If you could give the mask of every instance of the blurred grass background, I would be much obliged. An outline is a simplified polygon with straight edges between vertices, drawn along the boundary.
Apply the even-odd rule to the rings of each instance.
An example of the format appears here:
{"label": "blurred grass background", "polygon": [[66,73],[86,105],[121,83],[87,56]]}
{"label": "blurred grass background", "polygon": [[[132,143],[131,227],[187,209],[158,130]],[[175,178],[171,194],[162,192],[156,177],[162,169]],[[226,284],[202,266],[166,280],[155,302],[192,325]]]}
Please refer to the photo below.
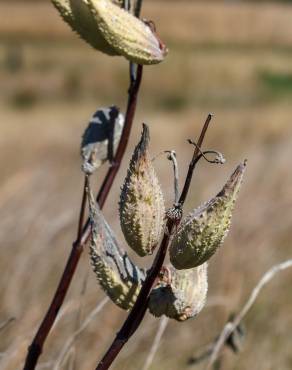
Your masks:
{"label": "blurred grass background", "polygon": [[[211,2],[144,0],[143,16],[156,22],[160,36],[169,48],[169,55],[163,64],[146,68],[134,127],[127,155],[104,212],[122,239],[117,214],[118,193],[126,172],[127,163],[139,135],[143,120],[150,125],[152,139],[151,146],[153,155],[164,149],[175,149],[178,153],[181,179],[185,174],[192,149],[186,142],[187,137],[195,139],[208,112],[216,113],[204,147],[222,151],[228,160],[224,167],[214,167],[202,162],[197,170],[186,208],[191,209],[215,194],[240,160],[248,157],[248,170],[236,209],[230,234],[223,247],[210,262],[210,284],[208,304],[199,317],[182,324],[170,322],[151,370],[203,369],[203,365],[187,367],[187,359],[214,339],[232,311],[237,312],[260,277],[270,266],[291,256],[292,186],[292,131],[292,6],[287,2]],[[13,316],[16,320],[0,333],[0,368],[7,370],[21,369],[28,345],[52,297],[74,239],[83,181],[80,169],[79,148],[80,138],[91,114],[99,107],[115,103],[124,110],[128,83],[128,64],[122,58],[110,58],[92,50],[75,36],[61,20],[49,1],[0,1],[0,104],[1,143],[0,210],[1,219],[0,240],[0,323]],[[264,290],[246,319],[247,337],[242,353],[236,357],[228,351],[224,352],[222,369],[292,370],[292,296],[291,291],[292,273],[288,271],[281,274]],[[52,369],[67,339],[104,295],[97,285],[85,251],[65,303],[66,313],[55,327],[46,345],[39,369]],[[126,313],[109,304],[80,337],[61,369],[91,369],[111,341]],[[113,369],[141,369],[159,321],[148,315],[144,323],[114,365]],[[161,157],[156,163],[167,201],[171,206],[172,192],[171,165]],[[104,168],[97,176],[102,179]]]}

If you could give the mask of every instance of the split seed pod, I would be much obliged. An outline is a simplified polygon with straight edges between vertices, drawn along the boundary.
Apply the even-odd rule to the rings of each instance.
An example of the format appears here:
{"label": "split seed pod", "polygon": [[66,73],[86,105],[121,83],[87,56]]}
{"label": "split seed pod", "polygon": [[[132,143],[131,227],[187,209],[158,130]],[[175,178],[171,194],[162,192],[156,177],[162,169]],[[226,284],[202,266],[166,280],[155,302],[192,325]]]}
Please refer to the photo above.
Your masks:
{"label": "split seed pod", "polygon": [[148,306],[150,311],[154,316],[159,317],[163,315],[178,321],[184,321],[197,315],[202,310],[205,305],[208,287],[207,272],[207,263],[205,263],[196,268],[184,270],[177,270],[172,267],[168,268],[170,277],[170,281],[160,280],[157,286],[151,291]]}
{"label": "split seed pod", "polygon": [[88,191],[91,226],[91,240],[90,251],[91,263],[99,283],[105,292],[113,302],[121,308],[127,310],[133,306],[143,283],[146,275],[145,271],[139,268],[131,261],[126,252],[122,251],[110,227],[104,218],[102,213],[96,204],[92,192]]}
{"label": "split seed pod", "polygon": [[246,165],[246,161],[238,166],[221,191],[213,198],[209,201],[193,211],[182,221],[178,231],[173,238],[169,249],[171,262],[176,269],[189,269],[201,265],[213,255],[223,242],[230,228],[232,213],[239,191]]}
{"label": "split seed pod", "polygon": [[165,209],[162,192],[148,151],[149,143],[149,128],[144,124],[141,139],[135,150],[130,163],[128,171],[121,193],[119,206],[120,220],[122,230],[128,244],[138,255],[143,256],[152,254],[153,250],[159,241],[163,229]]}
{"label": "split seed pod", "polygon": [[124,117],[115,106],[110,107],[97,110],[90,120],[89,124],[84,133],[82,138],[81,149],[81,154],[83,159],[82,168],[83,171],[88,174],[92,174],[97,169],[105,162],[112,159],[109,157],[114,155],[118,146],[124,125]]}

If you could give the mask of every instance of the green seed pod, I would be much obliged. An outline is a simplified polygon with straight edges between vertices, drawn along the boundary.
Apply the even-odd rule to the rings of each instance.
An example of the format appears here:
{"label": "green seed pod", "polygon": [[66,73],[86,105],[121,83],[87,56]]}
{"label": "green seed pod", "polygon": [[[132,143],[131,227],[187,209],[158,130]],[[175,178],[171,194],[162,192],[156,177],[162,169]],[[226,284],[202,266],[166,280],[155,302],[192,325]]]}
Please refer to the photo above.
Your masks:
{"label": "green seed pod", "polygon": [[150,311],[154,316],[159,317],[163,315],[178,321],[184,321],[197,315],[203,308],[205,304],[208,289],[207,270],[207,262],[196,268],[184,270],[177,270],[171,266],[168,269],[170,275],[166,281],[162,278],[150,294],[148,306]]}
{"label": "green seed pod", "polygon": [[161,62],[167,54],[167,50],[148,25],[128,12],[108,0],[86,0],[93,15],[96,21],[96,26],[104,38],[108,43],[118,54],[122,55],[127,59],[135,63],[148,65]]}
{"label": "green seed pod", "polygon": [[52,2],[52,3],[59,12],[64,21],[67,22],[73,29],[73,25],[74,19],[70,5],[69,0],[51,0]]}
{"label": "green seed pod", "polygon": [[161,62],[167,54],[167,49],[152,31],[149,26],[128,12],[121,8],[119,1],[101,0],[51,0],[53,4],[59,12],[62,17],[78,35],[94,48],[108,55],[121,55],[133,62],[140,64],[155,64]]}
{"label": "green seed pod", "polygon": [[100,32],[96,25],[95,19],[89,9],[87,0],[51,0],[53,4],[59,12],[64,21],[69,24],[73,31],[75,32],[83,39],[94,48],[100,51],[109,55],[120,55],[115,49],[111,47]]}
{"label": "green seed pod", "polygon": [[149,128],[144,124],[143,127],[142,137],[133,154],[121,193],[119,207],[120,221],[122,230],[125,238],[128,244],[138,255],[143,256],[151,254],[158,243],[163,229],[165,209],[162,192],[148,151],[149,143]]}
{"label": "green seed pod", "polygon": [[131,308],[134,304],[145,278],[146,274],[144,270],[139,268],[131,261],[126,252],[121,250],[115,237],[110,227],[104,218],[101,211],[96,205],[94,198],[90,190],[88,194],[90,211],[91,229],[91,240],[90,251],[91,263],[99,283],[105,292],[113,302],[121,308],[127,310]]}
{"label": "green seed pod", "polygon": [[177,232],[173,238],[169,249],[171,262],[176,269],[189,269],[201,265],[212,256],[223,242],[230,228],[232,213],[239,191],[246,165],[246,161],[238,166],[221,191],[217,195],[209,201],[193,211],[183,220]]}

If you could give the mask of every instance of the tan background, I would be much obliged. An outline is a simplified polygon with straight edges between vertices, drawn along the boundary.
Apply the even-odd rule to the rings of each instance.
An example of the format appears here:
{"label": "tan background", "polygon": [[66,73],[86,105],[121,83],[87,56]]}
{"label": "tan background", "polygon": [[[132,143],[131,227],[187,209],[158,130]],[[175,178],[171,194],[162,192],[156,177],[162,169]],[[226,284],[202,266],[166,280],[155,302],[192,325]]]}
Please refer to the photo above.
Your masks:
{"label": "tan background", "polygon": [[[187,2],[144,1],[143,17],[155,20],[161,37],[169,47],[169,55],[162,65],[146,68],[135,123],[127,156],[113,189],[105,211],[116,233],[122,238],[117,217],[118,192],[124,177],[129,156],[138,139],[142,120],[150,125],[152,137],[151,147],[153,155],[164,149],[174,149],[178,152],[181,180],[185,174],[191,150],[185,139],[196,137],[208,112],[216,113],[204,147],[221,150],[228,160],[224,167],[213,167],[205,163],[199,165],[187,203],[186,211],[198,205],[216,193],[239,161],[248,157],[248,169],[234,216],[232,229],[223,247],[210,262],[209,295],[208,305],[198,318],[182,324],[171,321],[163,338],[159,352],[151,369],[168,370],[186,369],[188,356],[199,351],[215,337],[231,312],[237,312],[260,276],[275,263],[291,257],[292,185],[291,159],[292,153],[291,119],[292,115],[292,6],[283,3]],[[0,145],[1,149],[0,164],[0,272],[0,323],[11,317],[17,318],[0,335],[0,369],[13,370],[21,368],[27,347],[53,294],[75,235],[82,180],[79,155],[80,137],[90,116],[98,107],[115,103],[124,109],[128,82],[128,65],[123,59],[108,57],[92,50],[75,36],[61,20],[49,2],[0,2]],[[227,350],[224,355],[223,369],[291,370],[292,366],[292,296],[291,292],[292,272],[288,271],[281,274],[264,290],[246,319],[247,336],[243,352],[236,357]],[[65,304],[66,313],[52,332],[40,362],[42,368],[52,369],[67,339],[104,295],[97,286],[85,251]],[[61,369],[91,369],[109,344],[126,314],[110,303],[78,339]],[[144,323],[117,360],[113,369],[141,369],[159,321],[147,315]],[[162,157],[156,163],[167,201],[171,206],[172,188],[171,167]],[[149,265],[150,260],[142,261],[136,257],[137,263]],[[88,284],[85,293],[81,293],[85,280]]]}

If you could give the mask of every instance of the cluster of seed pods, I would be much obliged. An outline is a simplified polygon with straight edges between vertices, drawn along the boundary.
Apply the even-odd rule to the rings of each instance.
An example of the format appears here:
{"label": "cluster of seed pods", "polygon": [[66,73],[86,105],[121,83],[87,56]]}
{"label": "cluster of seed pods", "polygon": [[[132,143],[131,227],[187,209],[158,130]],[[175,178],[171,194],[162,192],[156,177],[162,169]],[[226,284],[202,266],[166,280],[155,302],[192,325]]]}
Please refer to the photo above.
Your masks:
{"label": "cluster of seed pods", "polygon": [[[246,162],[239,164],[219,193],[213,198],[188,214],[183,220],[171,239],[169,250],[171,265],[164,268],[150,294],[148,306],[150,312],[155,316],[165,315],[170,318],[180,321],[184,321],[197,315],[205,305],[208,287],[207,270],[207,262],[222,243],[229,230],[233,208],[238,195],[246,165]],[[141,139],[134,151],[120,195],[119,211],[121,228],[129,247],[140,256],[151,255],[159,242],[165,226],[166,215],[162,191],[149,152],[149,128],[144,124]],[[91,244],[90,253],[93,269],[101,286],[115,304],[126,310],[132,307],[135,301],[146,276],[146,272],[135,265],[120,245],[95,202],[90,189],[89,192],[90,218],[92,223]],[[91,141],[89,136],[90,146],[83,157],[83,165],[88,162],[91,147],[96,152],[107,153],[97,148],[102,145],[107,145],[108,140]],[[107,159],[104,154],[103,161]],[[118,139],[118,133],[114,140]]]}
{"label": "cluster of seed pods", "polygon": [[75,32],[84,40],[95,49],[112,56],[118,55],[123,56],[130,61],[138,64],[147,65],[156,64],[161,62],[167,54],[167,49],[148,24],[142,21],[122,8],[119,1],[103,0],[51,0],[63,19],[71,28]]}

